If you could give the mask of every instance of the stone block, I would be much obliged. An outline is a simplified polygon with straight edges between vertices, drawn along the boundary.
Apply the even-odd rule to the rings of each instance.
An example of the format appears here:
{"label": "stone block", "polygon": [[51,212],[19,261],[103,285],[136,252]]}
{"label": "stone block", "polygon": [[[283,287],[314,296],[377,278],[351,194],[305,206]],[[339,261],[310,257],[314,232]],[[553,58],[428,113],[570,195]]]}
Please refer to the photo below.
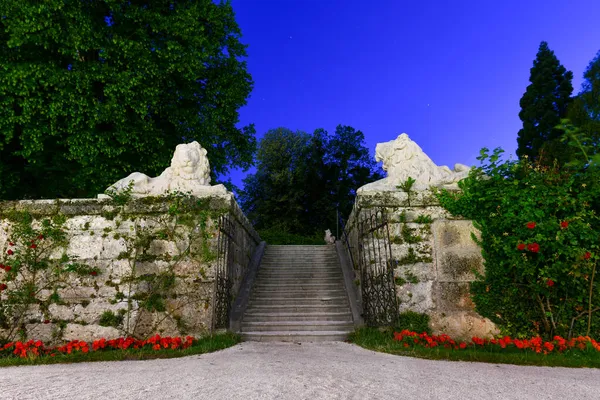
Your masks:
{"label": "stone block", "polygon": [[425,281],[414,284],[408,283],[402,286],[396,286],[398,296],[400,303],[399,308],[400,312],[407,311],[409,310],[421,313],[427,313],[434,308],[434,302],[432,296],[432,289],[433,281]]}
{"label": "stone block", "polygon": [[480,251],[448,251],[442,250],[440,254],[437,255],[438,265],[438,281],[443,282],[470,282],[476,279],[475,273],[484,273],[483,260]]}
{"label": "stone block", "polygon": [[75,319],[74,307],[72,306],[54,304],[50,304],[48,310],[52,318],[53,319],[57,319],[65,321],[71,321]]}
{"label": "stone block", "polygon": [[432,225],[432,230],[434,235],[436,247],[442,249],[458,247],[459,248],[472,248],[479,249],[477,245],[470,236],[472,231],[478,238],[479,232],[474,227],[471,221],[465,220],[436,220]]}
{"label": "stone block", "polygon": [[27,333],[27,337],[35,340],[39,340],[43,341],[45,345],[53,344],[57,328],[54,324],[50,323],[46,324],[42,323],[37,323],[35,324],[26,324],[25,327]]}
{"label": "stone block", "polygon": [[122,336],[121,330],[111,327],[104,327],[97,325],[84,325],[69,323],[66,326],[63,332],[63,338],[65,342],[73,340],[81,340],[89,342],[102,338],[109,339],[114,339]]}
{"label": "stone block", "polygon": [[450,311],[471,311],[475,308],[470,296],[469,283],[463,282],[435,282],[433,286],[434,296],[436,304],[436,310],[441,312]]}
{"label": "stone block", "polygon": [[394,276],[402,278],[408,282],[414,280],[418,282],[431,281],[435,279],[435,272],[434,263],[429,263],[419,262],[415,264],[403,265],[397,266],[394,271]]}
{"label": "stone block", "polygon": [[475,336],[482,338],[491,338],[501,333],[489,319],[482,317],[474,312],[466,311],[442,312],[437,311],[430,314],[430,324],[433,334],[447,334],[453,338],[468,341]]}
{"label": "stone block", "polygon": [[92,259],[101,257],[103,250],[103,245],[104,239],[98,234],[91,235],[87,232],[80,235],[73,236],[67,249],[67,256],[74,257],[81,259]]}

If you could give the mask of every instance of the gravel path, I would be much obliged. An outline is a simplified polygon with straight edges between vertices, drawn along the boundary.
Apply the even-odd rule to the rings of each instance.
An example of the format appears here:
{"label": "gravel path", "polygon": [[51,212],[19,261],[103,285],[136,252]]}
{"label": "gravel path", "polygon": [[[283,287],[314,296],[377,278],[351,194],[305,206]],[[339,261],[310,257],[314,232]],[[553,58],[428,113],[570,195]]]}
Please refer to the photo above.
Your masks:
{"label": "gravel path", "polygon": [[600,399],[600,370],[536,367],[422,360],[372,352],[350,344],[340,342],[305,344],[247,342],[219,352],[175,359],[140,361],[88,363],[0,368],[0,399],[145,399],[410,399],[487,399]]}

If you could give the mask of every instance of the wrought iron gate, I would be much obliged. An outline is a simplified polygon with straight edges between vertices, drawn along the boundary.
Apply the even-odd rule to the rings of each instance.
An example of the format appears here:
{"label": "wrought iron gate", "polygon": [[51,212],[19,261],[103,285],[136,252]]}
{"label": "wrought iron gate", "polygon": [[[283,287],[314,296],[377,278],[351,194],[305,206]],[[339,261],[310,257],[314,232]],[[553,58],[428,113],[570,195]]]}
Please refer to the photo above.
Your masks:
{"label": "wrought iron gate", "polygon": [[361,286],[363,305],[363,316],[366,324],[372,326],[390,325],[398,319],[398,302],[395,289],[394,272],[397,262],[392,255],[389,233],[388,220],[385,209],[363,209],[359,216],[357,241],[358,253],[358,261],[360,268]]}
{"label": "wrought iron gate", "polygon": [[213,321],[214,329],[227,328],[229,323],[229,318],[232,302],[232,291],[233,283],[231,266],[233,262],[233,246],[235,225],[232,221],[229,215],[224,215],[219,218],[218,239],[217,247],[218,249],[216,274],[215,278],[216,282]]}

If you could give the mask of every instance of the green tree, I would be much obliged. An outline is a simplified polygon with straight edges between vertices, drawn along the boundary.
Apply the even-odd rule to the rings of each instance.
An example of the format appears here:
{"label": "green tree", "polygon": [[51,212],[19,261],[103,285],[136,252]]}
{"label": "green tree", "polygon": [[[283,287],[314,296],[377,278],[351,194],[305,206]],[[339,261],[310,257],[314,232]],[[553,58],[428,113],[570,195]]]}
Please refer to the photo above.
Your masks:
{"label": "green tree", "polygon": [[270,131],[261,139],[257,156],[257,172],[244,180],[244,188],[240,197],[242,207],[259,231],[267,229],[306,236],[321,235],[324,229],[336,229],[336,209],[341,216],[347,217],[352,209],[356,189],[372,181],[382,177],[364,144],[364,134],[351,127],[339,125],[333,135],[329,135],[324,129],[317,129],[312,135],[302,132],[293,132],[285,128],[280,128]]}
{"label": "green tree", "polygon": [[584,79],[581,91],[574,99],[568,110],[568,119],[562,121],[561,127],[567,134],[568,143],[572,146],[575,153],[575,158],[574,162],[585,162],[590,158],[597,163],[600,162],[598,155],[598,148],[600,144],[600,51],[596,56],[589,64],[584,73]]}
{"label": "green tree", "polygon": [[310,137],[307,133],[300,131],[294,132],[286,128],[276,128],[268,131],[259,142],[256,163],[257,172],[248,176],[244,180],[244,189],[240,194],[240,201],[244,210],[257,229],[263,229],[275,227],[283,231],[297,233],[303,231],[300,215],[303,214],[305,179],[303,175],[304,156],[308,148]]}
{"label": "green tree", "polygon": [[147,0],[143,1],[17,0],[3,0],[0,7],[0,199],[91,196],[103,191],[108,185],[134,171],[155,175],[168,166],[175,146],[182,142],[197,140],[208,149],[214,179],[232,167],[249,168],[256,145],[253,125],[236,129],[239,108],[245,104],[253,85],[245,64],[246,48],[240,41],[241,34],[229,2]]}
{"label": "green tree", "polygon": [[555,128],[566,115],[567,109],[570,102],[573,89],[571,81],[573,76],[572,72],[567,70],[561,64],[546,42],[542,42],[533,65],[530,71],[530,84],[520,101],[521,110],[519,116],[523,123],[523,127],[518,133],[518,147],[516,153],[519,158],[526,156],[532,159],[539,160],[545,164],[552,164],[556,158],[560,163],[564,163],[568,156],[559,140],[563,130]]}

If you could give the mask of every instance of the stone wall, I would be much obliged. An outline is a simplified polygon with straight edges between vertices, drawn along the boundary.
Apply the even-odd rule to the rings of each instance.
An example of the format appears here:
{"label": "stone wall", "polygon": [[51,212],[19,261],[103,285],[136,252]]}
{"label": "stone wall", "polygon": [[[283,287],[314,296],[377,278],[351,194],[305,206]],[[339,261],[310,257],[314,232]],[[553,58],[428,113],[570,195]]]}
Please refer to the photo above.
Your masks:
{"label": "stone wall", "polygon": [[[362,191],[358,194],[354,210],[347,224],[351,240],[358,241],[357,222],[374,209],[383,208],[389,221],[389,232],[391,251],[396,266],[394,272],[395,287],[400,312],[409,310],[430,315],[432,328],[435,333],[445,333],[455,337],[489,336],[497,331],[493,323],[474,312],[474,307],[469,294],[469,283],[475,279],[475,272],[483,272],[483,261],[480,250],[470,234],[478,234],[471,221],[455,219],[440,206],[431,192],[426,191],[411,193],[410,197],[402,191]],[[358,259],[358,255],[354,254],[354,260]]]}
{"label": "stone wall", "polygon": [[[216,278],[219,273],[230,280],[229,300],[236,295],[248,263],[260,239],[230,194],[213,195],[205,198],[178,196],[167,198],[149,197],[120,202],[115,199],[85,199],[0,202],[0,262],[4,268],[0,273],[0,306],[0,338],[26,337],[55,343],[75,339],[88,340],[129,335],[144,337],[157,333],[164,335],[202,335],[215,330],[215,306],[218,302]],[[228,236],[219,233],[219,223],[226,216],[232,228]]]}

